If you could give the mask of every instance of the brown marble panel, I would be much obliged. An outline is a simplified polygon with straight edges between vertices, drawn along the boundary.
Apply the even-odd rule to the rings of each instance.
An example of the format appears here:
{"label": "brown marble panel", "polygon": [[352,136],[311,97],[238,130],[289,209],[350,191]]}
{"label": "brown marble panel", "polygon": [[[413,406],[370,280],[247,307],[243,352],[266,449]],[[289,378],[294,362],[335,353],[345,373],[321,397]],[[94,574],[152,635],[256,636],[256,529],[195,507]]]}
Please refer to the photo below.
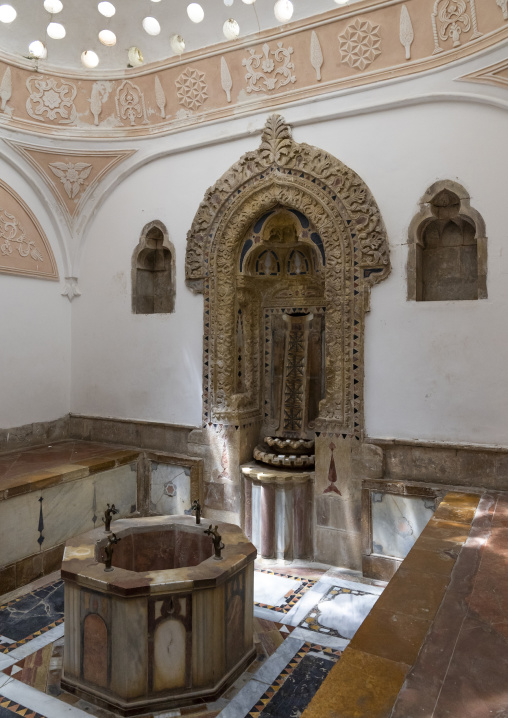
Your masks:
{"label": "brown marble panel", "polygon": [[402,614],[396,614],[389,610],[389,606],[385,604],[388,610],[374,607],[370,613],[367,620],[359,629],[350,643],[351,648],[402,663],[412,666],[417,657],[430,625],[430,621]]}
{"label": "brown marble panel", "polygon": [[82,674],[84,679],[95,685],[106,688],[108,685],[108,634],[106,624],[100,616],[96,614],[89,614],[85,619],[83,633],[83,661]]}
{"label": "brown marble panel", "polygon": [[266,484],[261,486],[261,504],[260,508],[261,514],[261,554],[263,558],[271,558],[275,556],[275,487],[271,484]]}
{"label": "brown marble panel", "polygon": [[302,718],[360,718],[389,718],[393,703],[403,683],[408,666],[387,659],[365,653],[348,647],[339,662],[335,665],[307,708],[302,714]]}

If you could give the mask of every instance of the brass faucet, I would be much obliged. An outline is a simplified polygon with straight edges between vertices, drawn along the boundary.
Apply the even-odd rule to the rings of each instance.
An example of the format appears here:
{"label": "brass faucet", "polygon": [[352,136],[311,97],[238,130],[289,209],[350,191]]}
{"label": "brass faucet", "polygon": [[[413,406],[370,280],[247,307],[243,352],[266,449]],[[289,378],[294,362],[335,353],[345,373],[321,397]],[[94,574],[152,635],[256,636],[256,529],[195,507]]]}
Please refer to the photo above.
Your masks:
{"label": "brass faucet", "polygon": [[201,522],[201,506],[199,502],[199,500],[195,500],[192,505],[190,510],[191,512],[195,511],[196,519],[196,524],[200,524]]}
{"label": "brass faucet", "polygon": [[214,560],[222,560],[221,552],[225,547],[221,540],[221,536],[218,532],[218,528],[217,524],[213,530],[211,524],[208,529],[204,531],[204,534],[211,535],[215,551]]}
{"label": "brass faucet", "polygon": [[104,518],[102,519],[105,524],[105,529],[106,533],[111,532],[111,524],[112,516],[119,513],[119,510],[116,508],[114,503],[110,506],[109,502],[106,509],[104,513]]}
{"label": "brass faucet", "polygon": [[108,542],[104,548],[105,560],[105,571],[112,571],[114,570],[112,566],[113,548],[114,544],[116,544],[122,539],[117,537],[115,533],[111,533],[108,537]]}

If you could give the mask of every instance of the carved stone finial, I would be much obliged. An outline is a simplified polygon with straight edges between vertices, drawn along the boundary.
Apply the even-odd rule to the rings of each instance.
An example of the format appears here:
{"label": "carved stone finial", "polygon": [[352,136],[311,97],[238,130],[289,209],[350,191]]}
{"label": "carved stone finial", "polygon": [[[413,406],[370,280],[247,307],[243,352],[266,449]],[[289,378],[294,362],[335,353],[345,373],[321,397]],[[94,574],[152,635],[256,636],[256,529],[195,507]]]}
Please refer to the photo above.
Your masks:
{"label": "carved stone finial", "polygon": [[262,141],[260,149],[260,153],[263,160],[267,165],[276,164],[285,165],[292,149],[293,143],[290,125],[287,124],[282,116],[275,114],[269,117],[264,128],[262,136]]}

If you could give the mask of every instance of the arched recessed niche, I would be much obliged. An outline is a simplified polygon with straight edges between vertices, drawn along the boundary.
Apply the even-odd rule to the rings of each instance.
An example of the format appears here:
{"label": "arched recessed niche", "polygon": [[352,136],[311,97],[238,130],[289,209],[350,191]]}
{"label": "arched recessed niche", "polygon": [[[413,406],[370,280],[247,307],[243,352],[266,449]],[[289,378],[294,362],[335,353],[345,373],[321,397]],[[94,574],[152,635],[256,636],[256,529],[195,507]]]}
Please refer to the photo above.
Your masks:
{"label": "arched recessed niche", "polygon": [[149,314],[170,313],[174,312],[175,292],[175,254],[173,245],[169,240],[166,228],[162,222],[156,220],[149,223],[143,228],[139,242],[133,254],[132,265],[132,311],[136,314]]}
{"label": "arched recessed niche", "polygon": [[487,298],[487,240],[485,234],[485,224],[480,214],[470,206],[470,197],[464,187],[455,182],[444,180],[433,184],[421,199],[419,212],[414,218],[409,228],[408,283],[408,300],[421,301],[474,300]]}

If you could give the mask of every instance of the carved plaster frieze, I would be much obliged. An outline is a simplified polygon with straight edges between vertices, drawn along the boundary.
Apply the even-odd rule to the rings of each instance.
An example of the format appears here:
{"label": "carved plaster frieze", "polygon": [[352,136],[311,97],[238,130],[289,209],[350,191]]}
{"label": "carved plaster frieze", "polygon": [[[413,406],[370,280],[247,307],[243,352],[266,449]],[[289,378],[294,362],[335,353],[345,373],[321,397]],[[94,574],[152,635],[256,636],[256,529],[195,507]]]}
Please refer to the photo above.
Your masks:
{"label": "carved plaster frieze", "polygon": [[111,93],[113,86],[113,82],[103,81],[97,81],[92,85],[90,100],[90,109],[94,119],[94,125],[99,126],[99,118],[102,112],[103,104],[106,103]]}
{"label": "carved plaster frieze", "polygon": [[222,88],[226,94],[228,104],[231,101],[231,91],[233,84],[231,75],[227,61],[225,57],[221,57],[221,84]]}
{"label": "carved plaster frieze", "polygon": [[497,5],[498,5],[502,12],[504,20],[508,20],[508,0],[496,0]]}
{"label": "carved plaster frieze", "polygon": [[409,12],[406,5],[403,5],[401,9],[400,22],[400,32],[399,37],[401,43],[405,49],[406,55],[406,60],[411,60],[411,46],[414,40],[414,30]]}
{"label": "carved plaster frieze", "polygon": [[247,84],[247,93],[258,92],[268,92],[279,89],[291,83],[296,83],[296,76],[293,72],[295,66],[290,57],[294,51],[292,46],[284,47],[283,42],[278,42],[274,50],[267,42],[263,45],[260,52],[256,52],[256,48],[250,48],[248,57],[243,59],[242,63],[247,70],[245,77]]}
{"label": "carved plaster frieze", "polygon": [[456,48],[461,45],[463,35],[472,31],[471,40],[481,37],[478,27],[475,0],[436,0],[434,6],[432,17],[434,40],[435,45],[434,54],[442,53],[445,49],[440,43],[449,40],[453,41],[453,47]]}
{"label": "carved plaster frieze", "polygon": [[112,151],[106,150],[96,153],[89,153],[85,151],[73,150],[68,152],[64,150],[44,148],[37,146],[5,140],[8,144],[26,160],[37,172],[52,192],[70,228],[72,228],[92,194],[104,177],[121,162],[134,154],[135,150],[122,150]]}
{"label": "carved plaster frieze", "polygon": [[205,73],[193,68],[187,68],[178,78],[175,83],[176,85],[179,102],[183,107],[193,110],[198,110],[205,102],[208,98],[208,87],[206,82]]}
{"label": "carved plaster frieze", "polygon": [[361,72],[372,63],[381,53],[381,38],[379,32],[381,26],[373,24],[367,20],[363,20],[356,18],[339,36],[340,53],[342,62],[348,64],[353,68],[358,68]]}
{"label": "carved plaster frieze", "polygon": [[29,116],[36,120],[43,121],[55,121],[61,124],[69,124],[75,122],[77,114],[74,102],[77,94],[77,88],[74,83],[54,77],[48,77],[35,75],[27,78],[26,85],[29,92],[29,97],[26,102],[26,110]]}
{"label": "carved plaster frieze", "polygon": [[310,58],[312,66],[316,72],[316,77],[317,81],[321,81],[321,69],[324,62],[324,58],[322,48],[320,43],[319,38],[316,32],[312,31],[311,37],[311,41]]}
{"label": "carved plaster frieze", "polygon": [[58,272],[54,256],[49,242],[41,226],[33,213],[17,193],[0,179],[0,272],[51,279],[58,279]]}
{"label": "carved plaster frieze", "polygon": [[[99,138],[152,136],[169,132],[198,123],[257,112],[264,107],[273,107],[273,102],[299,102],[331,92],[340,91],[426,72],[483,51],[508,39],[507,0],[407,0],[364,0],[360,3],[342,7],[321,15],[284,26],[283,31],[271,29],[241,43],[234,42],[158,63],[128,70],[128,77],[112,73],[100,79],[89,79],[81,73],[62,70],[57,74],[36,73],[33,62],[0,54],[0,121],[9,127],[53,136],[57,131],[61,136]],[[398,39],[406,52],[406,62],[401,62],[401,53],[392,51]],[[320,80],[324,67],[327,82]],[[232,98],[233,82],[236,92]]]}
{"label": "carved plaster frieze", "polygon": [[147,112],[146,111],[144,95],[140,88],[132,82],[125,80],[118,88],[116,94],[115,99],[118,118],[120,122],[127,121],[134,127],[139,120],[143,124],[148,124]]}
{"label": "carved plaster frieze", "polygon": [[508,88],[508,59],[492,65],[488,66],[477,71],[458,78],[459,81],[483,83],[505,88]]}
{"label": "carved plaster frieze", "polygon": [[5,113],[12,113],[12,108],[8,107],[7,103],[8,103],[12,95],[12,85],[11,68],[7,67],[3,75],[0,85],[0,112]]}
{"label": "carved plaster frieze", "polygon": [[275,207],[295,210],[305,216],[320,235],[326,257],[324,298],[326,313],[326,394],[320,406],[320,416],[314,423],[316,430],[341,431],[351,435],[360,435],[363,429],[362,398],[363,368],[363,325],[370,287],[384,278],[390,271],[387,237],[379,211],[368,188],[355,173],[325,151],[294,141],[289,127],[280,116],[274,115],[268,119],[259,149],[245,154],[206,194],[187,237],[186,274],[188,287],[205,295],[204,386],[204,419],[206,423],[238,424],[261,416],[262,399],[259,372],[255,371],[246,379],[243,394],[236,394],[237,378],[236,361],[238,300],[246,309],[243,319],[243,331],[250,341],[246,354],[258,357],[261,349],[258,315],[260,299],[255,290],[240,300],[238,274],[234,266],[238,249],[252,223]]}

